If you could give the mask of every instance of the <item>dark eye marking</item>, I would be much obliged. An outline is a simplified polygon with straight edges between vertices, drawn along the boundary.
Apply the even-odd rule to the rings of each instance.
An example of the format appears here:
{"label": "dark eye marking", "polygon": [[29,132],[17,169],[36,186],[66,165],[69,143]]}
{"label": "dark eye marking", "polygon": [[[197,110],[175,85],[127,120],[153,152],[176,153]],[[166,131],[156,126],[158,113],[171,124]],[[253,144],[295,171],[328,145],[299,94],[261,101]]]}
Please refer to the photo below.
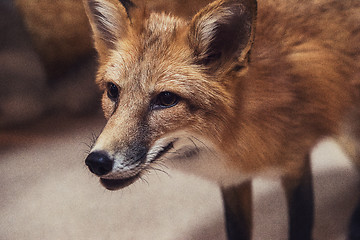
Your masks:
{"label": "dark eye marking", "polygon": [[164,91],[166,92],[160,92],[162,93],[158,94],[153,104],[153,109],[160,109],[169,108],[174,106],[179,102],[180,98],[179,96],[171,92],[170,92]]}
{"label": "dark eye marking", "polygon": [[106,86],[107,95],[109,99],[115,102],[118,100],[119,94],[119,90],[118,86],[113,83],[109,82],[108,82]]}

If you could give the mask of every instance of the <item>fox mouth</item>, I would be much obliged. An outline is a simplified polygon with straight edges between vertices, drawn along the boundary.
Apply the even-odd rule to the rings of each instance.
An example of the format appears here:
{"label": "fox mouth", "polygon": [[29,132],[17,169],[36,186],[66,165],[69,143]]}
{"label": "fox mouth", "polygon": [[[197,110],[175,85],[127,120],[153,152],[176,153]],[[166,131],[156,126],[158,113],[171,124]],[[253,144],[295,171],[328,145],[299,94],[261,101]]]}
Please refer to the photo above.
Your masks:
{"label": "fox mouth", "polygon": [[174,147],[174,143],[178,140],[176,139],[166,145],[165,147],[161,147],[163,148],[159,151],[158,152],[154,158],[150,160],[150,162],[154,162],[159,159],[164,155],[171,149]]}
{"label": "fox mouth", "polygon": [[[122,178],[118,179],[114,178],[100,178],[101,183],[106,189],[111,190],[118,190],[126,187],[130,185],[140,178],[142,170],[138,172],[138,173],[133,176],[126,178]],[[159,151],[156,155],[154,159],[150,160],[149,164],[159,159],[165,154],[172,148],[174,143],[177,139],[168,144]]]}
{"label": "fox mouth", "polygon": [[118,190],[126,187],[130,185],[135,182],[139,177],[140,179],[140,173],[139,173],[134,176],[128,178],[122,179],[112,179],[100,178],[100,181],[103,186],[107,189],[110,190]]}

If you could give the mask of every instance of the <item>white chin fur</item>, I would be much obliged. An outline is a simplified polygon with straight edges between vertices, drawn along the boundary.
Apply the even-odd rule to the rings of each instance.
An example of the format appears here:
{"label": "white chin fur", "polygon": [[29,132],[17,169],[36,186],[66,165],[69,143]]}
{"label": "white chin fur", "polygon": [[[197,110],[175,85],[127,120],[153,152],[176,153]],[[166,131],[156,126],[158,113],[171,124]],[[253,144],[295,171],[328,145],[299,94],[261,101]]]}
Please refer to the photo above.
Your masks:
{"label": "white chin fur", "polygon": [[126,159],[121,155],[117,155],[119,156],[115,156],[114,165],[112,171],[108,174],[104,176],[102,176],[102,178],[109,179],[125,179],[133,177],[140,173],[145,167],[144,165],[139,162],[135,162],[135,163],[130,165],[126,164]]}

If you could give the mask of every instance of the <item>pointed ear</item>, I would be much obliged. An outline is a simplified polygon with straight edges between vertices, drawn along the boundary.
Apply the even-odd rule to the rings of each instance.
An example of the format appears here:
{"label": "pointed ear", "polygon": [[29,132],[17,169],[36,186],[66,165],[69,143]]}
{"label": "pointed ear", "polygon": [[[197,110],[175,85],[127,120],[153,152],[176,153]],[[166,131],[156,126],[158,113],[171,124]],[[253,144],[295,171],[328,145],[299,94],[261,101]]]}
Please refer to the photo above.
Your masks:
{"label": "pointed ear", "polygon": [[136,6],[129,0],[83,0],[86,12],[90,22],[91,27],[93,31],[95,43],[95,47],[99,54],[100,60],[101,61],[106,58],[109,50],[115,48],[116,41],[126,36],[129,30],[130,24],[130,15],[131,8]]}
{"label": "pointed ear", "polygon": [[248,57],[254,37],[256,13],[256,0],[219,0],[210,4],[195,15],[190,25],[189,37],[190,46],[193,50],[196,59],[196,63],[201,64],[214,71],[227,64],[237,64],[234,67],[238,69],[247,65]]}

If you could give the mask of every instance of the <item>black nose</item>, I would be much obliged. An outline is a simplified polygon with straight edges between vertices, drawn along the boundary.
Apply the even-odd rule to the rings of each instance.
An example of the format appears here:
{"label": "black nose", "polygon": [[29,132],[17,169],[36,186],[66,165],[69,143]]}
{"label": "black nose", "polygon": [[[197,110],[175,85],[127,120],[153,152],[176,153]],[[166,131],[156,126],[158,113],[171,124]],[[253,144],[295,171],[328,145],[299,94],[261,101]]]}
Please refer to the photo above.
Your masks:
{"label": "black nose", "polygon": [[113,165],[113,161],[104,153],[100,152],[94,152],[89,154],[85,161],[85,163],[89,168],[90,171],[95,174],[99,176],[102,176],[108,173],[112,170]]}

